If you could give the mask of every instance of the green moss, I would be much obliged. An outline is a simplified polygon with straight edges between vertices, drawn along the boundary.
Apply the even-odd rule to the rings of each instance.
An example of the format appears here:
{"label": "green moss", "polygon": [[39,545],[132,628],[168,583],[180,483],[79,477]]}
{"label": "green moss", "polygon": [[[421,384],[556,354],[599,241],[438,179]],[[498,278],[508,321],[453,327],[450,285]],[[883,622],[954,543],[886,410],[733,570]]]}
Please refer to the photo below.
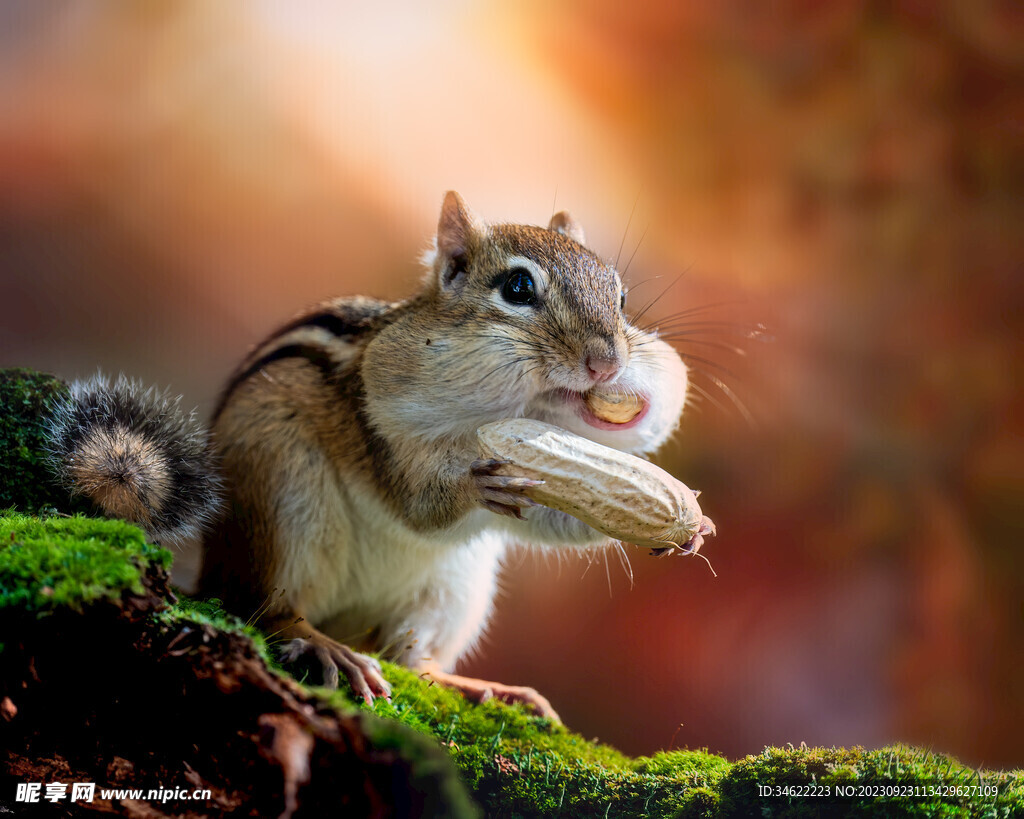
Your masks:
{"label": "green moss", "polygon": [[274,668],[280,668],[276,661],[272,652],[268,650],[267,640],[259,630],[221,608],[221,601],[215,598],[200,600],[180,595],[175,603],[155,616],[166,625],[171,625],[176,622],[186,621],[203,626],[208,626],[225,631],[240,631],[249,637],[261,658]]}
{"label": "green moss", "polygon": [[[410,670],[384,663],[386,675],[393,686],[392,701],[376,700],[373,712],[434,736],[448,749],[476,799],[483,805],[488,816],[670,816],[682,812],[715,804],[715,784],[731,769],[728,760],[702,751],[675,751],[632,760],[609,746],[592,743],[562,725],[532,715],[519,706],[492,701],[474,705],[453,690],[426,683]],[[344,691],[325,694],[334,704],[352,705]]]}
{"label": "green moss", "polygon": [[86,512],[87,507],[84,501],[73,499],[58,484],[50,470],[46,454],[45,420],[53,403],[68,396],[67,386],[56,377],[24,369],[2,369],[0,373],[0,509],[15,507],[27,512],[37,512],[51,507],[64,512]]}
{"label": "green moss", "polygon": [[136,527],[121,521],[97,519],[80,516],[37,518],[14,512],[0,513],[0,610],[17,607],[39,615],[63,607],[80,611],[86,606],[101,600],[118,601],[124,592],[143,595],[142,574],[149,563],[167,569],[172,562],[170,553],[146,542],[144,534]]}
{"label": "green moss", "polygon": [[[458,785],[446,780],[432,741],[444,746],[470,791],[490,817],[574,816],[579,817],[679,817],[683,819],[738,817],[846,817],[883,815],[893,817],[982,817],[997,819],[1024,816],[1024,772],[1000,773],[970,769],[951,757],[901,745],[866,751],[861,748],[772,748],[734,763],[706,751],[680,750],[632,759],[607,746],[589,742],[561,725],[497,701],[474,705],[454,691],[426,682],[407,669],[384,663],[385,674],[393,685],[393,701],[376,700],[371,709],[353,702],[347,690],[315,692],[326,704],[350,714],[361,707],[365,729],[375,747],[400,750],[412,773],[414,796],[420,781],[429,797],[470,809]],[[0,611],[20,608],[40,616],[63,606],[79,611],[97,600],[118,600],[124,592],[142,594],[142,574],[149,565],[169,567],[170,553],[146,543],[142,532],[129,524],[80,516],[36,518],[16,513],[0,514]],[[185,600],[156,616],[167,626],[182,619],[249,635],[266,657],[266,644],[250,626],[220,610],[216,602]],[[828,790],[826,796],[791,790],[810,786]],[[423,736],[411,738],[409,728]]]}
{"label": "green moss", "polygon": [[[763,753],[734,763],[706,751],[678,750],[632,759],[608,746],[589,742],[562,725],[533,716],[521,707],[493,701],[474,705],[452,690],[428,683],[406,668],[383,662],[384,672],[393,687],[392,701],[378,700],[369,708],[354,701],[346,688],[336,691],[313,689],[329,706],[345,711],[360,709],[382,719],[370,728],[378,733],[374,741],[386,741],[386,725],[400,725],[435,738],[447,750],[474,798],[481,804],[488,817],[677,817],[681,819],[723,819],[727,817],[834,817],[883,815],[897,817],[990,817],[1000,819],[1024,815],[1024,773],[977,772],[948,757],[901,745],[880,749],[766,748]],[[814,786],[829,787],[829,796],[783,795],[762,796],[759,787]],[[948,794],[920,791],[915,795],[873,795],[872,788],[898,786],[953,789]],[[838,786],[853,787],[852,796],[837,796]],[[985,786],[998,788],[997,797],[979,790]],[[217,618],[222,615],[212,606],[206,616]]]}
{"label": "green moss", "polygon": [[[530,715],[520,707],[495,702],[473,705],[451,690],[428,684],[405,668],[384,664],[385,674],[394,687],[391,704],[379,699],[372,708],[375,713],[432,735],[446,747],[488,816],[675,817],[682,819],[723,819],[727,817],[830,817],[863,816],[924,817],[991,817],[995,819],[1024,816],[1024,773],[976,771],[949,757],[904,745],[869,751],[859,748],[772,748],[734,763],[706,751],[678,750],[632,759],[607,746],[591,743],[562,726]],[[793,792],[764,796],[759,788],[820,786],[819,796]],[[323,694],[336,705],[354,707],[344,691]],[[853,788],[849,796],[838,793],[839,786]]]}
{"label": "green moss", "polygon": [[[120,521],[73,516],[33,517],[11,511],[0,514],[0,611],[6,625],[25,629],[25,618],[45,617],[61,609],[81,612],[101,601],[119,602],[125,593],[142,596],[148,593],[142,582],[148,568],[170,569],[172,553],[148,543],[140,529]],[[387,752],[398,756],[405,786],[390,795],[398,799],[400,815],[477,817],[476,810],[449,759],[430,738],[396,722],[365,713],[356,716],[369,747],[367,753]],[[221,610],[217,601],[194,601],[186,598],[151,616],[158,629],[180,630],[181,621],[246,635],[255,645],[258,653],[267,658],[266,641],[253,628]],[[353,715],[357,709],[347,705],[345,712]]]}
{"label": "green moss", "polygon": [[[932,817],[1008,817],[1024,815],[1024,773],[983,772],[964,766],[954,758],[907,746],[899,745],[873,750],[858,748],[766,748],[761,754],[738,761],[720,783],[721,815],[769,817],[856,816]],[[829,792],[829,797],[811,796],[791,789],[810,784]],[[758,799],[759,786],[773,789],[772,795]]]}

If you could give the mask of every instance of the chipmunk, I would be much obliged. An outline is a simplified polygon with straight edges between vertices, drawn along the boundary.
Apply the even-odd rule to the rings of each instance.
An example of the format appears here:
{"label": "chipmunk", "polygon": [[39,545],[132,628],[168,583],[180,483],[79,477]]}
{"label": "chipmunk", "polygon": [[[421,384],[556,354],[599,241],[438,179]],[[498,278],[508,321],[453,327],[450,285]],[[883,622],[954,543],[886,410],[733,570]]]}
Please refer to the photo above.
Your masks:
{"label": "chipmunk", "polygon": [[[542,714],[557,716],[549,701],[532,689],[471,679],[451,673],[456,662],[478,639],[490,616],[501,561],[510,545],[596,546],[609,539],[572,517],[535,504],[522,494],[532,481],[494,474],[501,461],[479,459],[475,431],[486,422],[522,416],[543,420],[625,452],[649,454],[677,427],[687,391],[687,368],[671,346],[630,324],[624,313],[625,292],[617,270],[586,248],[581,227],[565,212],[555,214],[547,228],[509,224],[484,225],[454,191],[444,197],[433,249],[425,255],[426,277],[417,295],[394,304],[358,296],[327,301],[282,327],[249,354],[225,387],[213,419],[213,441],[226,491],[226,508],[205,538],[201,590],[243,616],[262,611],[260,627],[287,640],[282,655],[286,661],[311,660],[332,687],[342,674],[366,702],[390,693],[377,661],[363,652],[374,651],[478,699],[492,696],[529,703]],[[626,423],[608,423],[591,413],[583,397],[598,385],[640,396],[644,411]]]}
{"label": "chipmunk", "polygon": [[[426,277],[418,294],[395,304],[358,296],[327,301],[282,327],[251,352],[225,387],[214,415],[212,435],[167,396],[122,378],[112,385],[102,378],[74,385],[49,419],[53,468],[66,488],[91,500],[103,513],[137,522],[155,539],[172,542],[206,528],[201,589],[241,616],[260,615],[258,626],[284,641],[284,661],[310,660],[326,685],[337,686],[341,673],[366,701],[390,692],[372,650],[478,699],[491,696],[526,702],[542,714],[558,717],[549,702],[535,690],[454,675],[455,662],[473,646],[488,622],[502,558],[512,544],[595,547],[609,540],[574,517],[533,503],[522,493],[536,482],[495,472],[509,462],[479,459],[475,432],[484,423],[513,417],[534,417],[627,453],[649,454],[676,429],[687,396],[688,370],[669,344],[628,323],[620,274],[586,247],[582,229],[565,211],[554,215],[548,227],[482,223],[455,192],[446,194],[433,247],[425,256]],[[590,410],[598,388],[630,396],[628,419],[604,420]]]}

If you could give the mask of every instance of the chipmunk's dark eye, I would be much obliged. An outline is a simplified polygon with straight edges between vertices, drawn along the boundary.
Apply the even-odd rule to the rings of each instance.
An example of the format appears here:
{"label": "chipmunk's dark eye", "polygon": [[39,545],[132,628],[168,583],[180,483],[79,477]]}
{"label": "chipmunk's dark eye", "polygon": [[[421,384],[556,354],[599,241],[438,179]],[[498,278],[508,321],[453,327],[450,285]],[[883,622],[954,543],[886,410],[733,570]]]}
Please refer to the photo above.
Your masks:
{"label": "chipmunk's dark eye", "polygon": [[536,303],[537,299],[535,285],[533,278],[529,272],[521,268],[515,268],[509,273],[502,286],[501,294],[503,299],[511,304],[518,305],[531,305]]}
{"label": "chipmunk's dark eye", "polygon": [[624,311],[626,306],[627,294],[627,290],[624,286],[621,291],[620,302],[620,310]]}

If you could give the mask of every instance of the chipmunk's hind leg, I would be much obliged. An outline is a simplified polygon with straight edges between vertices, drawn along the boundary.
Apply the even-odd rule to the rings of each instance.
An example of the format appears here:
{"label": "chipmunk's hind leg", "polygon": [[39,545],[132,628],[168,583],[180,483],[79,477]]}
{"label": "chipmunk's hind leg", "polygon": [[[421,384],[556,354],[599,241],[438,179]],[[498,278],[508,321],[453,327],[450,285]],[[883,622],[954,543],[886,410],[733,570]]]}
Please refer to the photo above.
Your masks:
{"label": "chipmunk's hind leg", "polygon": [[534,711],[537,715],[561,722],[560,718],[547,699],[532,687],[522,686],[513,686],[445,672],[439,668],[430,666],[423,673],[424,678],[432,680],[460,691],[469,700],[475,702],[484,702],[492,698],[511,703],[521,703]]}

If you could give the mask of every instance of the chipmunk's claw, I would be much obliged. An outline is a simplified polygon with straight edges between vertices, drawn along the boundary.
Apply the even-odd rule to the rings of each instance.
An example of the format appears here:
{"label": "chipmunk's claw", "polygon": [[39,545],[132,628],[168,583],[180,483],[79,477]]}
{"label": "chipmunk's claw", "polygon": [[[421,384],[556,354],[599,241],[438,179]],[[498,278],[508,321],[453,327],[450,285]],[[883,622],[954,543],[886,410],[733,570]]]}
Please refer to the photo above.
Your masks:
{"label": "chipmunk's claw", "polygon": [[325,637],[312,636],[308,639],[296,638],[285,644],[279,655],[284,664],[293,664],[304,659],[319,669],[324,687],[338,688],[341,673],[343,673],[356,696],[362,698],[368,704],[372,704],[375,697],[380,696],[390,701],[391,691],[390,685],[383,676],[380,664],[375,658],[357,652],[344,645]]}
{"label": "chipmunk's claw", "polygon": [[523,477],[495,474],[498,468],[512,464],[512,461],[505,459],[481,459],[473,462],[470,467],[470,472],[479,496],[480,503],[486,508],[495,513],[519,519],[523,518],[521,509],[540,505],[522,493],[529,488],[543,484],[543,482]]}

